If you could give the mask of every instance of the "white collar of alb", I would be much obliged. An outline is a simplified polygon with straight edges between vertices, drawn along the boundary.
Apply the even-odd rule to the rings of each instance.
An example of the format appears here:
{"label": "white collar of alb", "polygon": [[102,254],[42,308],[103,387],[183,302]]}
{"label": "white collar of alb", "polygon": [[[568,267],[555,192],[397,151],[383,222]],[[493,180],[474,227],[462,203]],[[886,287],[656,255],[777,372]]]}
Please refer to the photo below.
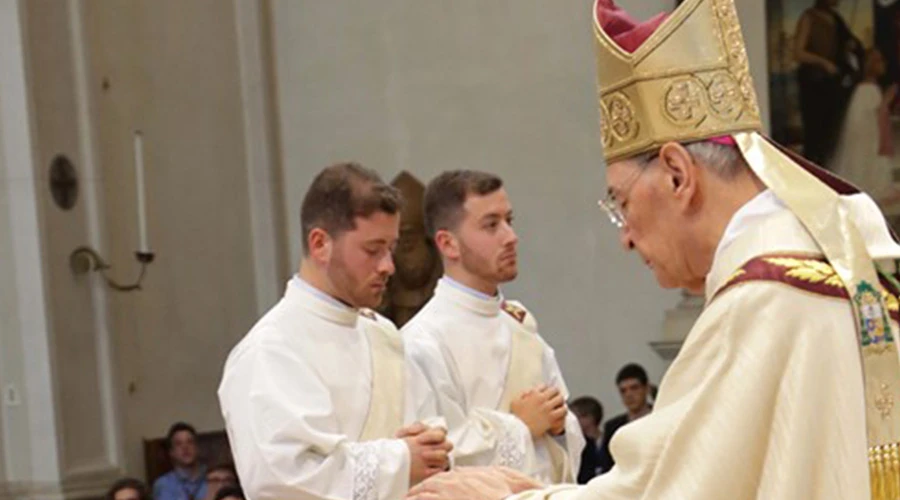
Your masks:
{"label": "white collar of alb", "polygon": [[297,297],[300,303],[311,311],[324,318],[334,322],[350,326],[355,324],[359,314],[358,310],[347,305],[334,297],[315,287],[295,274],[288,285],[286,293],[287,298]]}
{"label": "white collar of alb", "polygon": [[435,290],[435,297],[441,299],[448,300],[457,305],[484,316],[495,316],[499,314],[504,300],[502,294],[491,296],[466,286],[451,278],[444,276],[439,281]]}
{"label": "white collar of alb", "polygon": [[441,278],[449,285],[461,291],[481,300],[491,301],[500,300],[502,303],[502,293],[498,291],[498,294],[493,296],[470,287],[458,281],[447,275],[445,275]]}
{"label": "white collar of alb", "polygon": [[732,217],[728,224],[715,252],[713,261],[715,261],[724,250],[726,248],[737,239],[740,234],[755,221],[785,209],[786,207],[782,201],[777,197],[773,191],[766,189],[758,194],[742,206]]}

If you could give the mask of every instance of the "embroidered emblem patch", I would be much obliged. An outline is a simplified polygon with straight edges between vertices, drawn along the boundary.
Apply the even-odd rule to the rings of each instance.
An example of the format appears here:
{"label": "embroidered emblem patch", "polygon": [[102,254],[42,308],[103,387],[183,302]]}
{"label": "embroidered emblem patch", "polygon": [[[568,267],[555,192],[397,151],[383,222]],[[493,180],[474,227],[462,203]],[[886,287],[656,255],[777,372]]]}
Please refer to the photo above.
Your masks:
{"label": "embroidered emblem patch", "polygon": [[517,320],[518,322],[523,323],[527,315],[526,310],[513,304],[506,302],[502,303],[502,309],[507,313]]}
{"label": "embroidered emblem patch", "polygon": [[869,282],[861,281],[858,286],[853,299],[859,311],[859,315],[861,338],[861,346],[866,347],[873,344],[892,343],[893,341],[888,324],[887,314],[881,303],[881,292],[875,289]]}

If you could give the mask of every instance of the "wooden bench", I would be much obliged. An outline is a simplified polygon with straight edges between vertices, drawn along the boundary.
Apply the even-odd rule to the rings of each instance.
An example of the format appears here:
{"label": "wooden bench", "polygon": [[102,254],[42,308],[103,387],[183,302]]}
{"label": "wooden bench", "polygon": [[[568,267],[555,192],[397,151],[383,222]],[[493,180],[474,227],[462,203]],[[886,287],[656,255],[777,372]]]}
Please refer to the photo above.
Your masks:
{"label": "wooden bench", "polygon": [[[200,463],[210,466],[231,462],[231,451],[226,432],[221,430],[198,433],[197,442]],[[161,476],[172,470],[173,466],[170,461],[165,445],[167,441],[165,437],[143,440],[146,480],[148,485],[152,488],[153,483]]]}

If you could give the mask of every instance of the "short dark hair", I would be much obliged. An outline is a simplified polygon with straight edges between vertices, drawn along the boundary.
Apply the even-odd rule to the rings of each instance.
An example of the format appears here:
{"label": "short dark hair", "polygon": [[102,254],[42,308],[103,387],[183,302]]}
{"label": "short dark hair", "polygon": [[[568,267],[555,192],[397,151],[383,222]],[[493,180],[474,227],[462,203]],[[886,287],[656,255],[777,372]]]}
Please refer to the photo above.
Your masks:
{"label": "short dark hair", "polygon": [[116,493],[126,489],[132,489],[136,491],[140,500],[150,500],[150,494],[148,488],[141,480],[135,478],[127,477],[118,480],[110,487],[105,496],[105,500],[115,500]]}
{"label": "short dark hair", "polygon": [[646,372],[643,367],[635,363],[629,363],[622,368],[618,373],[616,379],[616,385],[621,384],[624,380],[631,379],[636,379],[643,385],[648,385],[648,377]]}
{"label": "short dark hair", "polygon": [[355,217],[367,217],[378,211],[393,215],[399,213],[402,206],[402,196],[396,188],[384,182],[376,172],[357,163],[348,162],[333,165],[325,168],[316,176],[304,197],[301,208],[301,227],[303,238],[302,244],[304,256],[309,254],[308,237],[313,228],[321,228],[334,237],[339,236],[343,231],[355,229]]}
{"label": "short dark hair", "polygon": [[601,403],[595,398],[588,396],[582,396],[574,400],[568,405],[571,411],[577,416],[591,416],[598,425],[603,421],[604,411]]}
{"label": "short dark hair", "polygon": [[206,474],[218,471],[225,471],[230,473],[237,478],[237,474],[236,469],[233,463],[229,461],[227,462],[219,462],[212,466],[207,469]]}
{"label": "short dark hair", "polygon": [[176,434],[183,431],[187,431],[191,433],[196,439],[197,433],[194,427],[188,423],[182,422],[177,422],[169,428],[166,436],[165,445],[166,451],[171,451],[173,444],[173,440]]}
{"label": "short dark hair", "polygon": [[245,498],[244,494],[241,487],[237,486],[229,486],[220,489],[215,496],[215,500],[222,500],[228,497],[235,497],[243,499]]}
{"label": "short dark hair", "polygon": [[427,233],[433,238],[438,231],[452,229],[460,222],[463,206],[469,195],[485,196],[503,188],[503,181],[498,176],[488,173],[469,170],[454,170],[442,173],[428,184],[424,197],[425,225]]}

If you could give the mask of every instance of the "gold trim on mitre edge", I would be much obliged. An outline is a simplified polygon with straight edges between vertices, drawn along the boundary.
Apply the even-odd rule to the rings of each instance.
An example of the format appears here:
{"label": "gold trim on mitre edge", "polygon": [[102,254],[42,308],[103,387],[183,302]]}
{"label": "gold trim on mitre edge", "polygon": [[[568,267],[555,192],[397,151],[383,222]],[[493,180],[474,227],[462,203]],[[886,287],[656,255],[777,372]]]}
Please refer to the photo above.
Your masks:
{"label": "gold trim on mitre edge", "polygon": [[872,500],[900,499],[900,409],[894,413],[894,405],[900,401],[900,355],[897,348],[897,327],[887,320],[885,298],[875,290],[879,282],[874,262],[859,231],[835,191],[761,135],[762,128],[739,22],[733,0],[685,0],[634,53],[627,53],[603,31],[597,17],[597,0],[593,11],[597,56],[597,71],[600,96],[601,134],[607,164],[658,149],[667,142],[689,143],[720,136],[733,136],[749,166],[764,184],[798,217],[838,274],[851,299],[862,360],[871,491]]}
{"label": "gold trim on mitre edge", "polygon": [[611,162],[653,150],[670,141],[689,142],[744,131],[761,131],[762,126],[737,14],[732,0],[687,0],[633,53],[627,53],[603,31],[598,19],[596,4],[593,12],[602,139],[606,161]]}

